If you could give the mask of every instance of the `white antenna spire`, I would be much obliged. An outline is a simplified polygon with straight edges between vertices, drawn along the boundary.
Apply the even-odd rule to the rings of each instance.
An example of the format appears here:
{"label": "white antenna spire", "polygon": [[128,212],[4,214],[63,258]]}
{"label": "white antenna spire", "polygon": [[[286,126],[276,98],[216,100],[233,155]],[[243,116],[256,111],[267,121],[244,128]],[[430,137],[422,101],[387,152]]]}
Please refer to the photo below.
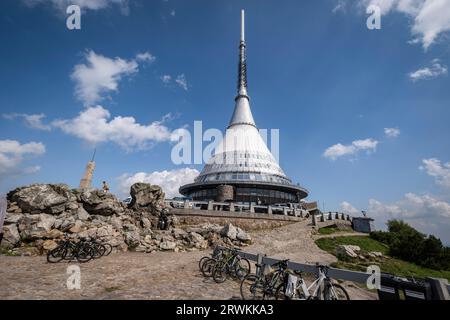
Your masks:
{"label": "white antenna spire", "polygon": [[244,42],[245,42],[245,10],[241,10],[241,41]]}

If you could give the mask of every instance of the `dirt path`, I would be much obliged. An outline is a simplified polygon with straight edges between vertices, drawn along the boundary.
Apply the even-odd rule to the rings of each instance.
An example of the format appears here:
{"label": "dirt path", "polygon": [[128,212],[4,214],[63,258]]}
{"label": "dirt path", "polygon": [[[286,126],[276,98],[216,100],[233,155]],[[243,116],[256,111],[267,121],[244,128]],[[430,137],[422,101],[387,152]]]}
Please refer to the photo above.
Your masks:
{"label": "dirt path", "polygon": [[[68,290],[66,286],[68,263],[54,264],[47,264],[44,257],[16,257],[0,256],[0,299],[226,299],[236,299],[239,295],[239,284],[231,281],[219,285],[208,279],[204,279],[199,273],[197,263],[200,257],[209,252],[174,253],[170,252],[160,252],[152,254],[126,253],[113,255],[81,265],[81,290]],[[314,243],[310,228],[306,221],[271,230],[253,233],[255,244],[244,249],[248,252],[255,253],[262,252],[272,257],[287,258],[297,262],[312,263],[318,262],[327,263],[335,262],[335,257],[319,249]],[[374,294],[350,284],[345,284],[352,299],[376,299]]]}

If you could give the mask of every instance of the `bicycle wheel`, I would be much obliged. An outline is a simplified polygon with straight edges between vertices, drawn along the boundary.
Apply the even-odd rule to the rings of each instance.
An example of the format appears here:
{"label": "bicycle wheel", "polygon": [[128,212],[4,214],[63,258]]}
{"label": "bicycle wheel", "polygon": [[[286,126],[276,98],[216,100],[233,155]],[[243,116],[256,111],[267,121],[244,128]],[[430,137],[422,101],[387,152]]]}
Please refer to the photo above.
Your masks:
{"label": "bicycle wheel", "polygon": [[216,283],[221,283],[225,282],[229,273],[227,264],[223,265],[220,263],[219,263],[214,267],[212,275],[213,279]]}
{"label": "bicycle wheel", "polygon": [[262,278],[254,274],[249,274],[241,280],[240,291],[242,300],[264,300],[265,282]]}
{"label": "bicycle wheel", "polygon": [[286,287],[284,283],[277,288],[277,289],[275,293],[274,298],[276,300],[291,300],[288,296],[287,297],[285,293],[286,291]]}
{"label": "bicycle wheel", "polygon": [[214,270],[214,268],[217,262],[215,259],[210,258],[204,262],[202,266],[201,273],[202,271],[203,276],[207,278],[212,277],[212,274]]}
{"label": "bicycle wheel", "polygon": [[240,258],[234,265],[234,276],[241,280],[247,276],[250,273],[251,267],[249,260],[245,258]]}
{"label": "bicycle wheel", "polygon": [[106,251],[106,247],[101,244],[95,243],[96,244],[87,245],[91,247],[93,255],[93,259],[98,259],[102,257],[105,253]]}
{"label": "bicycle wheel", "polygon": [[325,287],[323,295],[324,300],[350,300],[350,298],[347,292],[341,285],[337,284],[331,284]]}
{"label": "bicycle wheel", "polygon": [[209,258],[211,257],[206,256],[202,257],[199,261],[198,266],[199,266],[199,270],[201,271],[204,263],[208,260],[212,258]]}
{"label": "bicycle wheel", "polygon": [[75,255],[78,262],[82,263],[86,263],[93,259],[95,254],[91,246],[85,245],[81,245],[76,249],[76,253]]}
{"label": "bicycle wheel", "polygon": [[47,261],[50,263],[57,263],[61,261],[65,258],[65,255],[66,251],[64,247],[60,246],[52,250],[47,253]]}

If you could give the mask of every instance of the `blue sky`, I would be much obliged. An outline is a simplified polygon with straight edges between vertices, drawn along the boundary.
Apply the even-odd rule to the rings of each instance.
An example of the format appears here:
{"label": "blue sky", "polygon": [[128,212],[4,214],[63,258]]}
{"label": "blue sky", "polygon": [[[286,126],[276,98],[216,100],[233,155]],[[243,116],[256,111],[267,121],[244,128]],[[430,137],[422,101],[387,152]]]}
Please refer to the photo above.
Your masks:
{"label": "blue sky", "polygon": [[[193,178],[202,165],[176,166],[171,162],[170,132],[181,127],[192,129],[194,121],[202,120],[204,128],[225,129],[233,110],[236,87],[240,9],[246,9],[249,89],[254,117],[260,128],[280,129],[280,164],[289,177],[310,190],[309,200],[317,200],[327,210],[344,210],[354,214],[364,209],[376,218],[379,228],[389,218],[403,218],[426,233],[433,233],[450,243],[450,125],[450,96],[448,70],[450,51],[450,4],[448,0],[420,1],[397,0],[299,1],[192,1],[94,0],[88,4],[80,0],[7,0],[0,2],[0,193],[24,184],[63,182],[76,187],[95,147],[97,148],[95,186],[107,179],[114,191],[122,196],[129,183],[139,180],[162,184],[170,195],[181,184]],[[82,30],[67,30],[65,9],[68,2],[82,5]],[[366,8],[370,3],[379,5],[382,13],[380,30],[368,30]]]}

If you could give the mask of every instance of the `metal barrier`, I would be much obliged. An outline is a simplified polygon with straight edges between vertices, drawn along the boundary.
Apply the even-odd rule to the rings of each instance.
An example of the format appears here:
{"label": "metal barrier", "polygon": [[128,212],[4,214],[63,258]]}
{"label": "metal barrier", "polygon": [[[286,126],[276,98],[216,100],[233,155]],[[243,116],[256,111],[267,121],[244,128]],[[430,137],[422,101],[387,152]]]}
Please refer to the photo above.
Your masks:
{"label": "metal barrier", "polygon": [[[406,300],[450,300],[450,286],[446,279],[427,278],[419,281],[413,281],[393,275],[383,273],[381,276],[381,287],[378,291],[379,300],[398,300],[401,298],[400,291]],[[371,274],[355,271],[348,270],[329,267],[328,275],[330,278],[366,284]],[[271,258],[261,254],[253,254],[237,250],[240,256],[256,263],[258,270],[264,270],[264,265],[272,265],[282,260]],[[294,271],[299,271],[314,274],[318,274],[318,264],[315,265],[299,263],[288,261],[288,268]],[[219,249],[227,249],[224,247],[218,246]]]}

